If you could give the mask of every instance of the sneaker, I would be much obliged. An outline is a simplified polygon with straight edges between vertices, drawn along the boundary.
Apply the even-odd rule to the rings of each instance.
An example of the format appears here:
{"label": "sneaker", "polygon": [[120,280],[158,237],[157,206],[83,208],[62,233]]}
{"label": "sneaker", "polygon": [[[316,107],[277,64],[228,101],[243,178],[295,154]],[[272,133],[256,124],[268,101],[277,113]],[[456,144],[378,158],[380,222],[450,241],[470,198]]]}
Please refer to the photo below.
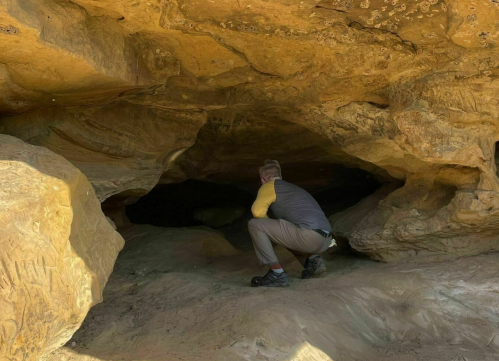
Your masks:
{"label": "sneaker", "polygon": [[262,276],[253,277],[251,281],[251,287],[285,287],[289,286],[288,276],[286,272],[276,273],[270,269],[265,276],[261,277]]}
{"label": "sneaker", "polygon": [[321,256],[317,256],[311,260],[307,259],[304,266],[305,268],[306,269],[302,271],[302,279],[308,279],[312,278],[319,277],[326,271],[326,267]]}

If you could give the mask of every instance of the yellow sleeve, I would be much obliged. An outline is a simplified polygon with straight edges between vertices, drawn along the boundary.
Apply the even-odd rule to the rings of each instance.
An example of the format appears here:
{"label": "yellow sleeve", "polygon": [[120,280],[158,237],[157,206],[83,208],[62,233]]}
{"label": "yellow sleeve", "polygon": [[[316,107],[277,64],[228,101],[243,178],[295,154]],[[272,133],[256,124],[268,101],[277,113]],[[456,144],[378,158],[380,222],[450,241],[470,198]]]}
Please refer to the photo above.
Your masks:
{"label": "yellow sleeve", "polygon": [[276,196],[274,184],[274,181],[263,184],[260,188],[256,199],[251,209],[252,213],[255,218],[267,218],[267,212],[270,205],[276,200]]}

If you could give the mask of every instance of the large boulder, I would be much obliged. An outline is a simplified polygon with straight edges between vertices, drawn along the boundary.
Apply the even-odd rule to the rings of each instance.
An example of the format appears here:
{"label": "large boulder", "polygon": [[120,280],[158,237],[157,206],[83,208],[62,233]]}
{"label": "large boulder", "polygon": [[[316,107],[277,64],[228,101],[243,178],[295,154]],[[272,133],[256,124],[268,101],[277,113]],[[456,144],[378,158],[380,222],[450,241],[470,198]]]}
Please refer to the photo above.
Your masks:
{"label": "large boulder", "polygon": [[0,359],[12,361],[35,361],[64,344],[80,326],[90,308],[101,301],[103,289],[113,268],[118,253],[124,245],[123,239],[113,228],[102,213],[99,202],[91,185],[80,171],[63,158],[42,147],[32,146],[10,136],[0,135],[0,342]]}

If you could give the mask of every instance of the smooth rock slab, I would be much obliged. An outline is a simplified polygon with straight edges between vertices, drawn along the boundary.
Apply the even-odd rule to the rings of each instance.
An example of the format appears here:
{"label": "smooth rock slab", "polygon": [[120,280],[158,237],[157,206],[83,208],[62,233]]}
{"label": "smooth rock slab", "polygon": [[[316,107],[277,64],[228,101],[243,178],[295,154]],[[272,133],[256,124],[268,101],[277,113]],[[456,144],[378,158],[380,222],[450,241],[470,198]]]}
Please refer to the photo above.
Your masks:
{"label": "smooth rock slab", "polygon": [[92,306],[102,301],[102,292],[114,265],[118,253],[124,245],[122,237],[114,230],[101,211],[100,204],[91,185],[80,171],[63,158],[45,148],[30,145],[10,136],[0,135],[0,360],[22,361],[37,360],[64,344],[80,326],[88,311]]}

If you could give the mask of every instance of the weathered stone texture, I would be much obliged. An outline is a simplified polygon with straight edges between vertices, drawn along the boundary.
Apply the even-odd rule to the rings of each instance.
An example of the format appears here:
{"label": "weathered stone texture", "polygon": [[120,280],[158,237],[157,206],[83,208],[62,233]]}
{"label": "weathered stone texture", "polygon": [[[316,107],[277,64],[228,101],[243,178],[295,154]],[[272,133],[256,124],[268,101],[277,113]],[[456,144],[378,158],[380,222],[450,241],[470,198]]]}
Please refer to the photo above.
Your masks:
{"label": "weathered stone texture", "polygon": [[0,360],[36,360],[64,344],[80,326],[90,307],[101,301],[103,289],[113,268],[116,257],[124,243],[122,237],[115,231],[102,213],[93,189],[83,174],[63,158],[44,148],[32,146],[10,136],[0,135],[0,330]]}
{"label": "weathered stone texture", "polygon": [[44,146],[68,159],[85,174],[94,187],[98,198],[102,201],[112,195],[125,192],[129,195],[143,195],[156,185],[160,177],[168,168],[175,158],[194,143],[198,130],[205,123],[206,113],[199,111],[178,111],[139,106],[126,103],[118,103],[108,107],[71,108],[51,107],[22,114],[12,118],[0,126],[0,132],[11,134],[31,143]]}
{"label": "weathered stone texture", "polygon": [[101,201],[113,195],[129,202],[148,192],[158,182],[174,182],[192,178],[230,182],[251,182],[250,169],[272,152],[290,166],[315,163],[318,168],[336,164],[364,169],[385,182],[396,179],[406,184],[378,206],[387,208],[371,214],[376,230],[358,222],[346,233],[354,247],[378,259],[395,260],[428,250],[439,253],[471,254],[498,248],[492,237],[499,231],[495,220],[496,194],[499,190],[495,161],[495,142],[499,140],[499,47],[499,4],[494,0],[474,2],[455,0],[219,0],[141,0],[112,2],[99,0],[54,1],[4,0],[0,2],[0,131],[48,148],[66,157],[88,177]]}

